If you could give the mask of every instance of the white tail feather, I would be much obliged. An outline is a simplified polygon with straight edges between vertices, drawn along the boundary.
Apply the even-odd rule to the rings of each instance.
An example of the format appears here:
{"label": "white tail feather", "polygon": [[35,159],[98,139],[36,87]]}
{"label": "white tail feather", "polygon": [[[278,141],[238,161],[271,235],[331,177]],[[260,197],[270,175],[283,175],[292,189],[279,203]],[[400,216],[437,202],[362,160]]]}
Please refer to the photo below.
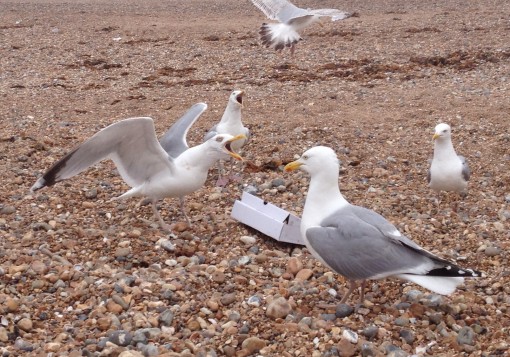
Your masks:
{"label": "white tail feather", "polygon": [[291,26],[283,23],[273,23],[269,24],[264,24],[261,29],[261,34],[263,42],[266,46],[271,47],[278,49],[282,49],[296,43],[300,41],[301,37]]}
{"label": "white tail feather", "polygon": [[395,276],[399,278],[410,281],[421,286],[438,294],[445,295],[451,295],[456,289],[460,285],[464,282],[464,278],[460,277],[449,277],[427,276],[419,275],[401,274]]}

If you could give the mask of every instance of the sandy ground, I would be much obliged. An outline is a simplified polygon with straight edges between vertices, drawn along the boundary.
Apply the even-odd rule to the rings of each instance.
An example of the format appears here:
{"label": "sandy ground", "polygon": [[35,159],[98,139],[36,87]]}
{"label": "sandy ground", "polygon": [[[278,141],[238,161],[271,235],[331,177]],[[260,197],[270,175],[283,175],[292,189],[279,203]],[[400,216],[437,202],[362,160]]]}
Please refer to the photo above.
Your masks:
{"label": "sandy ground", "polygon": [[[126,350],[173,355],[225,355],[310,356],[410,354],[489,356],[508,355],[509,314],[510,182],[509,118],[510,104],[510,3],[505,1],[317,1],[299,2],[301,6],[338,8],[357,13],[350,19],[306,28],[294,56],[261,47],[257,28],[267,19],[248,1],[105,1],[0,1],[0,134],[2,185],[0,189],[0,347],[6,354],[117,355]],[[257,186],[261,197],[300,215],[309,179],[303,173],[283,174],[281,166],[317,143],[335,148],[342,162],[341,190],[349,201],[378,211],[418,243],[440,255],[486,272],[487,278],[469,281],[457,293],[435,306],[427,292],[414,302],[408,293],[419,287],[391,280],[369,283],[366,303],[347,318],[331,318],[339,299],[327,292],[332,288],[341,296],[346,285],[342,277],[334,277],[304,250],[280,244],[232,220],[228,213],[246,185]],[[242,155],[256,166],[241,173],[243,182],[218,189],[210,179],[204,189],[188,197],[192,227],[176,233],[174,252],[156,248],[160,239],[169,237],[153,224],[150,206],[135,207],[136,201],[109,202],[128,188],[107,161],[79,176],[33,195],[28,190],[38,177],[60,157],[100,129],[120,119],[138,116],[154,117],[157,134],[162,134],[192,103],[205,102],[210,106],[189,133],[190,144],[199,143],[204,133],[220,119],[230,92],[237,88],[247,91],[242,120],[254,134]],[[438,208],[425,179],[432,152],[433,127],[441,121],[451,124],[456,150],[468,158],[473,173],[468,194],[454,213],[449,202]],[[133,333],[152,326],[161,333],[137,344],[104,346],[116,329]],[[284,297],[293,310],[284,319],[267,316],[267,306],[278,297]],[[169,199],[160,205],[164,219],[182,224],[177,202]],[[312,274],[300,280],[288,264],[304,269]],[[157,319],[164,310],[172,311],[173,321]],[[243,235],[257,239],[251,246],[239,241]],[[357,341],[349,341],[343,331],[357,332]],[[285,188],[271,187],[274,179],[283,179]],[[259,305],[246,303],[253,295],[261,299]],[[468,330],[474,333],[466,344],[462,337]],[[237,261],[246,255],[251,261],[245,266]],[[372,325],[377,329],[374,337],[365,330]],[[134,277],[130,285],[125,283],[126,276]]]}

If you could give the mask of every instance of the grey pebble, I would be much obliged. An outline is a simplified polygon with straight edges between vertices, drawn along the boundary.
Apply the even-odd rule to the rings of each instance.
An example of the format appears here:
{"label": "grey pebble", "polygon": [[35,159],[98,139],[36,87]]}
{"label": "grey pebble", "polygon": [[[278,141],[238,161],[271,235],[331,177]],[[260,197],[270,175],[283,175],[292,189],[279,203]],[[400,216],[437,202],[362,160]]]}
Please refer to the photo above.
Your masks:
{"label": "grey pebble", "polygon": [[475,334],[472,328],[468,326],[463,326],[459,331],[457,337],[457,342],[461,345],[465,345],[463,344],[470,345],[474,345],[474,342]]}
{"label": "grey pebble", "polygon": [[163,240],[160,244],[161,247],[165,250],[169,252],[171,252],[175,251],[175,245],[169,240]]}
{"label": "grey pebble", "polygon": [[372,345],[373,344],[367,343],[363,343],[361,346],[361,356],[364,357],[371,357],[376,355],[376,354]]}
{"label": "grey pebble", "polygon": [[123,330],[119,330],[117,331],[113,331],[109,336],[109,341],[119,346],[127,346],[131,344],[132,339],[132,335],[129,331]]}
{"label": "grey pebble", "polygon": [[405,317],[397,317],[399,318],[395,319],[395,325],[400,326],[408,326],[409,324],[409,319]]}
{"label": "grey pebble", "polygon": [[337,318],[336,314],[322,314],[320,315],[322,320],[329,321],[333,321]]}
{"label": "grey pebble", "polygon": [[97,188],[93,188],[91,189],[86,191],[85,193],[85,197],[88,199],[93,199],[97,197],[98,192]]}
{"label": "grey pebble", "polygon": [[252,185],[248,185],[242,189],[246,192],[247,192],[253,195],[257,195],[256,194],[258,191],[257,187],[256,187]]}
{"label": "grey pebble", "polygon": [[14,347],[19,350],[24,351],[30,352],[34,350],[34,346],[29,342],[24,340],[21,338],[17,338],[14,344]]}
{"label": "grey pebble", "polygon": [[427,295],[424,300],[424,305],[431,307],[436,307],[441,305],[444,303],[444,299],[442,296],[435,294],[429,294],[431,295]]}
{"label": "grey pebble", "polygon": [[9,215],[7,214],[12,214],[16,212],[16,208],[13,206],[3,206],[0,210],[0,214]]}
{"label": "grey pebble", "polygon": [[285,180],[284,180],[280,178],[276,178],[278,179],[274,179],[271,183],[272,186],[274,187],[285,186]]}
{"label": "grey pebble", "polygon": [[302,324],[307,326],[311,326],[313,320],[311,319],[313,318],[306,316],[308,317],[304,317],[300,320],[299,324]]}
{"label": "grey pebble", "polygon": [[146,357],[155,356],[159,355],[159,351],[157,347],[152,343],[147,344],[139,343],[138,342],[137,347],[142,354]]}
{"label": "grey pebble", "polygon": [[162,326],[171,326],[174,316],[174,315],[172,311],[168,309],[166,309],[159,315],[158,320]]}
{"label": "grey pebble", "polygon": [[220,299],[220,301],[224,306],[229,305],[235,301],[236,299],[236,294],[234,293],[224,294]]}
{"label": "grey pebble", "polygon": [[247,301],[247,304],[251,306],[256,306],[256,307],[260,306],[261,302],[261,298],[259,296],[255,295],[251,296],[250,296]]}
{"label": "grey pebble", "polygon": [[239,333],[242,334],[248,334],[250,330],[250,328],[249,324],[245,323],[244,323],[242,327],[240,328]]}
{"label": "grey pebble", "polygon": [[239,258],[238,263],[240,265],[245,265],[250,263],[251,259],[249,256],[241,256],[243,257]]}
{"label": "grey pebble", "polygon": [[230,321],[238,322],[241,318],[241,316],[239,312],[235,311],[231,311],[228,317]]}
{"label": "grey pebble", "polygon": [[485,248],[485,255],[491,257],[496,256],[501,254],[501,249],[498,247],[492,246]]}
{"label": "grey pebble", "polygon": [[370,340],[377,336],[379,329],[377,326],[371,325],[372,326],[367,326],[364,330],[363,328],[362,334],[369,340]]}
{"label": "grey pebble", "polygon": [[353,313],[354,313],[354,308],[347,304],[338,304],[336,307],[336,309],[335,314],[337,318],[343,318],[349,316]]}
{"label": "grey pebble", "polygon": [[398,348],[394,350],[387,354],[387,357],[406,357],[410,355],[406,352]]}
{"label": "grey pebble", "polygon": [[403,338],[406,343],[410,345],[414,342],[415,338],[414,334],[413,332],[409,330],[404,329],[400,331],[400,337]]}

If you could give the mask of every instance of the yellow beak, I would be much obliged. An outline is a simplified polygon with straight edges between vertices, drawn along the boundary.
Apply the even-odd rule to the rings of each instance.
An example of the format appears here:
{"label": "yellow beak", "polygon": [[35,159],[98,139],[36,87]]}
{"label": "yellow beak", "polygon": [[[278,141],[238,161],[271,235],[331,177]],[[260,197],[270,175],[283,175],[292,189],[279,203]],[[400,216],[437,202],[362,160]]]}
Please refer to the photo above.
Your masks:
{"label": "yellow beak", "polygon": [[243,158],[238,154],[234,152],[231,148],[230,144],[235,141],[240,140],[242,139],[247,140],[247,137],[243,134],[239,134],[226,142],[225,147],[227,150],[230,156],[231,156],[237,160],[242,161],[243,161]]}
{"label": "yellow beak", "polygon": [[301,162],[298,161],[294,161],[289,163],[284,167],[284,171],[287,172],[293,171],[299,168],[299,167],[303,165]]}
{"label": "yellow beak", "polygon": [[437,133],[436,132],[433,136],[433,140],[435,140],[441,136]]}

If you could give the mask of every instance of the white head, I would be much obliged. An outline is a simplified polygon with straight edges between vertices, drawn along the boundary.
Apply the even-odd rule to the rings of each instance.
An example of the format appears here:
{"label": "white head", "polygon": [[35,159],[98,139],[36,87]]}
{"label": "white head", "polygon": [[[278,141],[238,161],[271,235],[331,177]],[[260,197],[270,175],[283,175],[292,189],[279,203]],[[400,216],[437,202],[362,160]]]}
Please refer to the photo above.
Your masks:
{"label": "white head", "polygon": [[230,156],[238,160],[243,160],[239,154],[235,153],[232,147],[232,143],[238,140],[246,140],[246,136],[241,134],[234,137],[234,136],[227,134],[217,134],[208,140],[204,143],[207,147],[207,155],[211,155],[216,156],[220,159],[228,159]]}
{"label": "white head", "polygon": [[284,169],[286,172],[296,170],[298,168],[308,173],[312,176],[315,174],[330,171],[336,175],[338,175],[339,169],[339,161],[335,152],[331,148],[323,146],[316,146],[304,152],[299,159],[286,165]]}
{"label": "white head", "polygon": [[433,136],[433,140],[440,140],[449,139],[451,136],[451,129],[449,125],[445,123],[439,123],[435,128],[435,132]]}
{"label": "white head", "polygon": [[245,92],[241,90],[234,90],[231,94],[229,98],[229,101],[237,106],[243,107],[243,99]]}

